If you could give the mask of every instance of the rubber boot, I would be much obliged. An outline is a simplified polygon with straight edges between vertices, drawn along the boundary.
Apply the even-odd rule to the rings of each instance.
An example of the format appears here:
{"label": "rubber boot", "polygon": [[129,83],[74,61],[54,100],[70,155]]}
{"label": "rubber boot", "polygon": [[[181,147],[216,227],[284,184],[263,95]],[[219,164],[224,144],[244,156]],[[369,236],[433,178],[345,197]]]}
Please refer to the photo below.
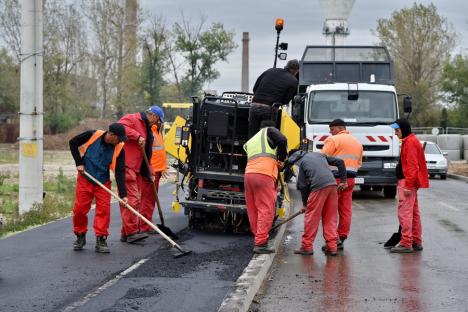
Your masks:
{"label": "rubber boot", "polygon": [[86,233],[79,233],[77,234],[76,235],[77,239],[76,240],[73,244],[73,250],[78,251],[83,250],[83,248],[86,244]]}
{"label": "rubber boot", "polygon": [[106,240],[107,237],[105,236],[97,236],[96,238],[96,242],[95,251],[99,253],[110,253]]}

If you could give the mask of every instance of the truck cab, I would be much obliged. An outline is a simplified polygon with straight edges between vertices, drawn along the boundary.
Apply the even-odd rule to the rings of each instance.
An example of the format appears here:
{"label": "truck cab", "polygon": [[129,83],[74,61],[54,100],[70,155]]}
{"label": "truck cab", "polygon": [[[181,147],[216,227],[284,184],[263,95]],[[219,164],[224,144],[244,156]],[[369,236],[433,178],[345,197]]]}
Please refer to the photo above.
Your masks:
{"label": "truck cab", "polygon": [[293,117],[300,127],[303,148],[316,152],[321,150],[325,141],[330,135],[328,126],[331,121],[338,118],[343,119],[347,125],[347,130],[359,140],[363,146],[363,163],[357,174],[355,181],[364,190],[374,189],[379,191],[384,190],[385,197],[392,198],[396,196],[396,182],[395,169],[399,156],[399,139],[394,134],[393,129],[388,126],[398,118],[398,108],[397,95],[394,84],[393,67],[388,51],[385,47],[373,46],[307,46],[302,57],[299,78],[299,88],[300,94],[292,104],[292,111]]}

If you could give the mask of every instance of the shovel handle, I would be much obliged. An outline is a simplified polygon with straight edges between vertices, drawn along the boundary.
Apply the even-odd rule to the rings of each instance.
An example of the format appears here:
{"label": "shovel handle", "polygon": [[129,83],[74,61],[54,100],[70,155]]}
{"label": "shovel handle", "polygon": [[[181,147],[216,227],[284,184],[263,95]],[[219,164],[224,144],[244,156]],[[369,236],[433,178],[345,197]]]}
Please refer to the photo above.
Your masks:
{"label": "shovel handle", "polygon": [[115,193],[109,189],[90,174],[88,172],[84,171],[83,170],[83,174],[84,174],[95,183],[98,185],[108,193],[115,198],[123,205],[132,212],[140,218],[152,228],[156,231],[164,238],[174,247],[180,251],[182,248],[175,242],[150,221],[142,215],[135,209],[128,204],[128,203],[123,200]]}
{"label": "shovel handle", "polygon": [[[158,212],[161,222],[161,223],[164,227],[164,219],[160,203],[158,193],[156,187],[155,181],[153,180],[151,180],[152,184],[152,186],[156,201]],[[143,146],[140,146],[143,156],[145,163],[149,172],[151,172],[151,167],[147,156],[145,150]]]}
{"label": "shovel handle", "polygon": [[288,222],[296,217],[301,214],[303,214],[302,210],[300,210],[290,216],[285,220],[281,222],[280,222],[273,227],[272,227],[270,231],[274,230],[275,229]]}

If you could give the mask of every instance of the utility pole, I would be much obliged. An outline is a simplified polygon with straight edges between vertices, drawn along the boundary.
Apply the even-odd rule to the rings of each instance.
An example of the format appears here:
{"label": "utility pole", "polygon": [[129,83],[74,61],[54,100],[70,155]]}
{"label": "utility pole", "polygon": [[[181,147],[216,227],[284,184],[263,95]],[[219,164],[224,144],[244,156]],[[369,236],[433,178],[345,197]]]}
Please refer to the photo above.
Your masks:
{"label": "utility pole", "polygon": [[243,32],[242,43],[242,62],[241,83],[241,91],[244,92],[249,92],[249,32]]}
{"label": "utility pole", "polygon": [[42,32],[43,28],[42,11],[42,0],[21,0],[21,65],[20,118],[19,157],[19,213],[22,214],[31,210],[35,204],[41,204],[43,201],[43,41]]}

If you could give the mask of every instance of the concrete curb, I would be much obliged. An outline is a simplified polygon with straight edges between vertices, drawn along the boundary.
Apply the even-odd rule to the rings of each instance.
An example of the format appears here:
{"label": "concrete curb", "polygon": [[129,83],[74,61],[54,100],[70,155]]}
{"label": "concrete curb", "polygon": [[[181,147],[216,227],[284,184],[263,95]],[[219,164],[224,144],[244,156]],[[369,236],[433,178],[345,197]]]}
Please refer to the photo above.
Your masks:
{"label": "concrete curb", "polygon": [[[227,294],[217,312],[247,312],[255,296],[263,282],[267,274],[278,251],[287,226],[287,224],[283,224],[274,239],[273,245],[277,253],[260,255],[254,255],[253,257],[236,282],[233,290],[228,294]],[[291,213],[291,206],[289,203],[288,211]]]}
{"label": "concrete curb", "polygon": [[467,177],[460,175],[448,173],[447,176],[448,177],[452,179],[459,180],[463,181],[468,183],[468,177]]}

